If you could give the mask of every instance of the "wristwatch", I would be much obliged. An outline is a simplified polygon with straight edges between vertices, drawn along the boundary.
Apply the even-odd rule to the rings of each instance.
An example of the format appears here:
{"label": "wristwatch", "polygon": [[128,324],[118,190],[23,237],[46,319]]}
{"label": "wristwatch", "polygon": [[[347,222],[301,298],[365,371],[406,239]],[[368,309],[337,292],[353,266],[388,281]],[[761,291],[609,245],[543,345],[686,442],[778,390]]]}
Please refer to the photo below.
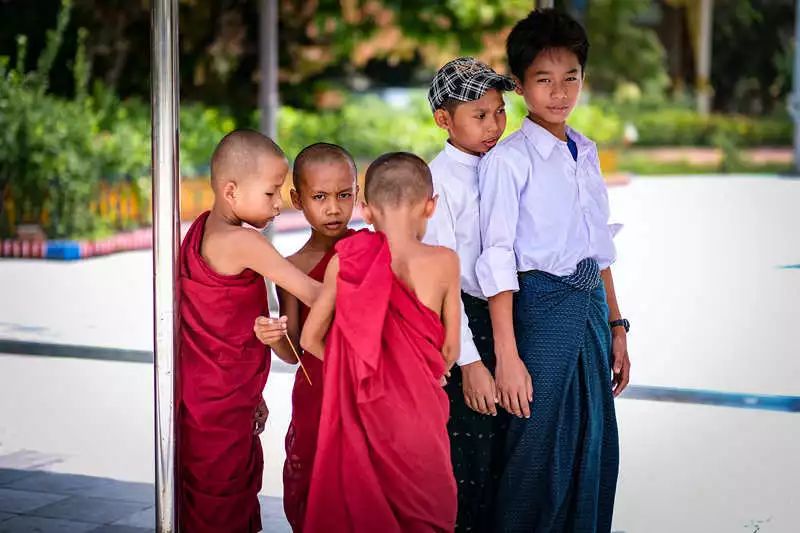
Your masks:
{"label": "wristwatch", "polygon": [[629,332],[630,328],[630,324],[628,320],[626,319],[618,319],[620,320],[610,321],[609,324],[610,328],[612,329],[616,327],[624,327],[626,333]]}

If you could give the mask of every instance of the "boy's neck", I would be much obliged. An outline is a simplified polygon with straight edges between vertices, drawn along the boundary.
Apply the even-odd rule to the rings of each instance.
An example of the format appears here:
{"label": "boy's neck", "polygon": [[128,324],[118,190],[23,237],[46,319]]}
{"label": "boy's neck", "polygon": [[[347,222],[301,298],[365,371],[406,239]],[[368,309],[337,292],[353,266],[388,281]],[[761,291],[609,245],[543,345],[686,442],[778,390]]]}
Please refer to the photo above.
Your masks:
{"label": "boy's neck", "polygon": [[566,122],[554,123],[548,122],[542,119],[530,111],[527,116],[529,119],[546,130],[559,139],[563,141],[567,141],[566,128]]}
{"label": "boy's neck", "polygon": [[467,149],[462,146],[456,141],[453,140],[450,136],[446,142],[456,149],[466,154],[473,156],[479,157],[483,155],[483,154],[472,151]]}
{"label": "boy's neck", "polygon": [[233,226],[242,226],[242,222],[232,211],[228,205],[215,200],[208,217],[211,222],[215,224],[221,224]]}
{"label": "boy's neck", "polygon": [[346,233],[335,236],[328,236],[321,233],[312,227],[311,234],[307,243],[307,248],[315,250],[322,250],[326,252],[333,248],[336,243],[344,237]]}
{"label": "boy's neck", "polygon": [[412,223],[412,219],[407,212],[402,211],[396,212],[394,211],[385,213],[381,220],[376,220],[375,228],[386,236],[390,249],[395,253],[399,252],[408,247],[420,243],[417,233],[417,229],[416,224]]}

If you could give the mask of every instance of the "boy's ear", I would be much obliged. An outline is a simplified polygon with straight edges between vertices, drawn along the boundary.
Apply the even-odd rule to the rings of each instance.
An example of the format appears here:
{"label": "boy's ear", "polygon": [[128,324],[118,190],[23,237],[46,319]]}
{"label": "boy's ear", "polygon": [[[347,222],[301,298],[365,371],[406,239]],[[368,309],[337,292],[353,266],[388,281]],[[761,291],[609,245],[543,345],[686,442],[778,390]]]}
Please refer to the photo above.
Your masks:
{"label": "boy's ear", "polygon": [[449,112],[442,108],[440,108],[435,111],[433,115],[436,125],[442,129],[447,130],[451,129],[452,123],[452,119]]}
{"label": "boy's ear", "polygon": [[361,202],[361,209],[362,217],[368,225],[373,225],[373,214],[371,209],[369,205],[365,202]]}
{"label": "boy's ear", "polygon": [[426,219],[430,219],[434,213],[437,205],[439,196],[438,194],[434,194],[433,196],[426,201],[425,207],[423,213]]}
{"label": "boy's ear", "polygon": [[296,210],[302,211],[302,205],[300,201],[300,196],[298,192],[293,187],[290,191],[290,197],[292,205]]}
{"label": "boy's ear", "polygon": [[511,76],[514,81],[516,85],[514,91],[515,92],[519,95],[523,95],[523,89],[521,80],[515,75]]}
{"label": "boy's ear", "polygon": [[224,184],[222,191],[223,198],[229,202],[234,202],[237,196],[237,185],[233,181],[229,181]]}

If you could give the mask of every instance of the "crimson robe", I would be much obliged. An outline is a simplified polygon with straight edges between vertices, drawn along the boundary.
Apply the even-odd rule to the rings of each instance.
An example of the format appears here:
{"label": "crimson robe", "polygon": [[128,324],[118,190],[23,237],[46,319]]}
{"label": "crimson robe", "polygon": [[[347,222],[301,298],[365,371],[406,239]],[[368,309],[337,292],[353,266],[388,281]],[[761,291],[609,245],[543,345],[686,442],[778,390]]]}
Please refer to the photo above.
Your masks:
{"label": "crimson robe", "polygon": [[181,530],[189,533],[252,532],[261,530],[258,496],[262,481],[263,455],[259,437],[253,434],[255,410],[262,396],[270,365],[269,350],[254,336],[253,325],[257,317],[268,313],[267,294],[263,277],[249,269],[237,275],[222,275],[214,272],[201,256],[201,245],[208,213],[203,213],[191,226],[180,248],[181,329],[180,333],[178,410],[179,516]]}
{"label": "crimson robe", "polygon": [[[284,492],[283,505],[287,519],[295,533],[302,532],[310,482],[316,448],[322,405],[323,377],[323,362],[308,351],[299,355],[311,380],[310,384],[300,368],[297,369],[292,394],[292,415],[285,441],[286,459],[283,471],[283,482]],[[333,246],[309,273],[309,277],[318,281],[323,281],[325,272],[330,261],[336,252]],[[300,332],[309,312],[309,308],[301,303],[300,310]],[[352,235],[354,231],[349,229],[346,236]]]}
{"label": "crimson robe", "polygon": [[391,268],[391,255],[384,235],[364,230],[336,244],[340,264],[334,319],[326,341],[325,364],[325,387],[317,448],[305,521],[305,531],[309,533],[355,532],[405,533],[453,531],[456,517],[456,487],[450,459],[450,447],[446,426],[449,410],[447,397],[439,382],[446,366],[441,352],[444,339],[444,330],[439,316],[420,302],[412,291],[395,276]]}

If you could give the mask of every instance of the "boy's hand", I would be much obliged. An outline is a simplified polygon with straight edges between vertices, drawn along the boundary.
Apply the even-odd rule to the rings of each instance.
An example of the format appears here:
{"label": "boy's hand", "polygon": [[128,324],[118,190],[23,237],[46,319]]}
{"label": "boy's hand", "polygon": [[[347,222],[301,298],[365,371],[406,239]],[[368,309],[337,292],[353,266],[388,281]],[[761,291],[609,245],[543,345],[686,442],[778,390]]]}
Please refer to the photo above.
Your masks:
{"label": "boy's hand", "polygon": [[264,431],[269,412],[264,399],[262,397],[255,411],[254,418],[254,435],[260,435]]}
{"label": "boy's hand", "polygon": [[510,413],[518,417],[529,418],[533,399],[533,392],[532,381],[527,369],[517,353],[510,353],[504,357],[498,355],[495,375],[496,385],[501,406]]}
{"label": "boy's hand", "polygon": [[448,368],[440,379],[440,384],[443,388],[447,386],[448,382],[448,378],[452,377],[451,376],[451,373],[449,368]]}
{"label": "boy's hand", "polygon": [[278,342],[286,335],[287,327],[287,317],[283,316],[275,319],[262,316],[259,316],[255,321],[253,330],[256,336],[263,344],[268,345]]}
{"label": "boy's hand", "polygon": [[496,415],[496,404],[498,401],[498,396],[494,380],[491,374],[484,364],[480,361],[477,361],[460,367],[462,375],[462,388],[465,402],[469,408],[479,413],[486,415]]}
{"label": "boy's hand", "polygon": [[612,338],[613,370],[613,382],[612,389],[614,397],[619,396],[625,389],[629,382],[631,365],[627,349],[627,334],[623,328],[619,327],[613,329]]}

